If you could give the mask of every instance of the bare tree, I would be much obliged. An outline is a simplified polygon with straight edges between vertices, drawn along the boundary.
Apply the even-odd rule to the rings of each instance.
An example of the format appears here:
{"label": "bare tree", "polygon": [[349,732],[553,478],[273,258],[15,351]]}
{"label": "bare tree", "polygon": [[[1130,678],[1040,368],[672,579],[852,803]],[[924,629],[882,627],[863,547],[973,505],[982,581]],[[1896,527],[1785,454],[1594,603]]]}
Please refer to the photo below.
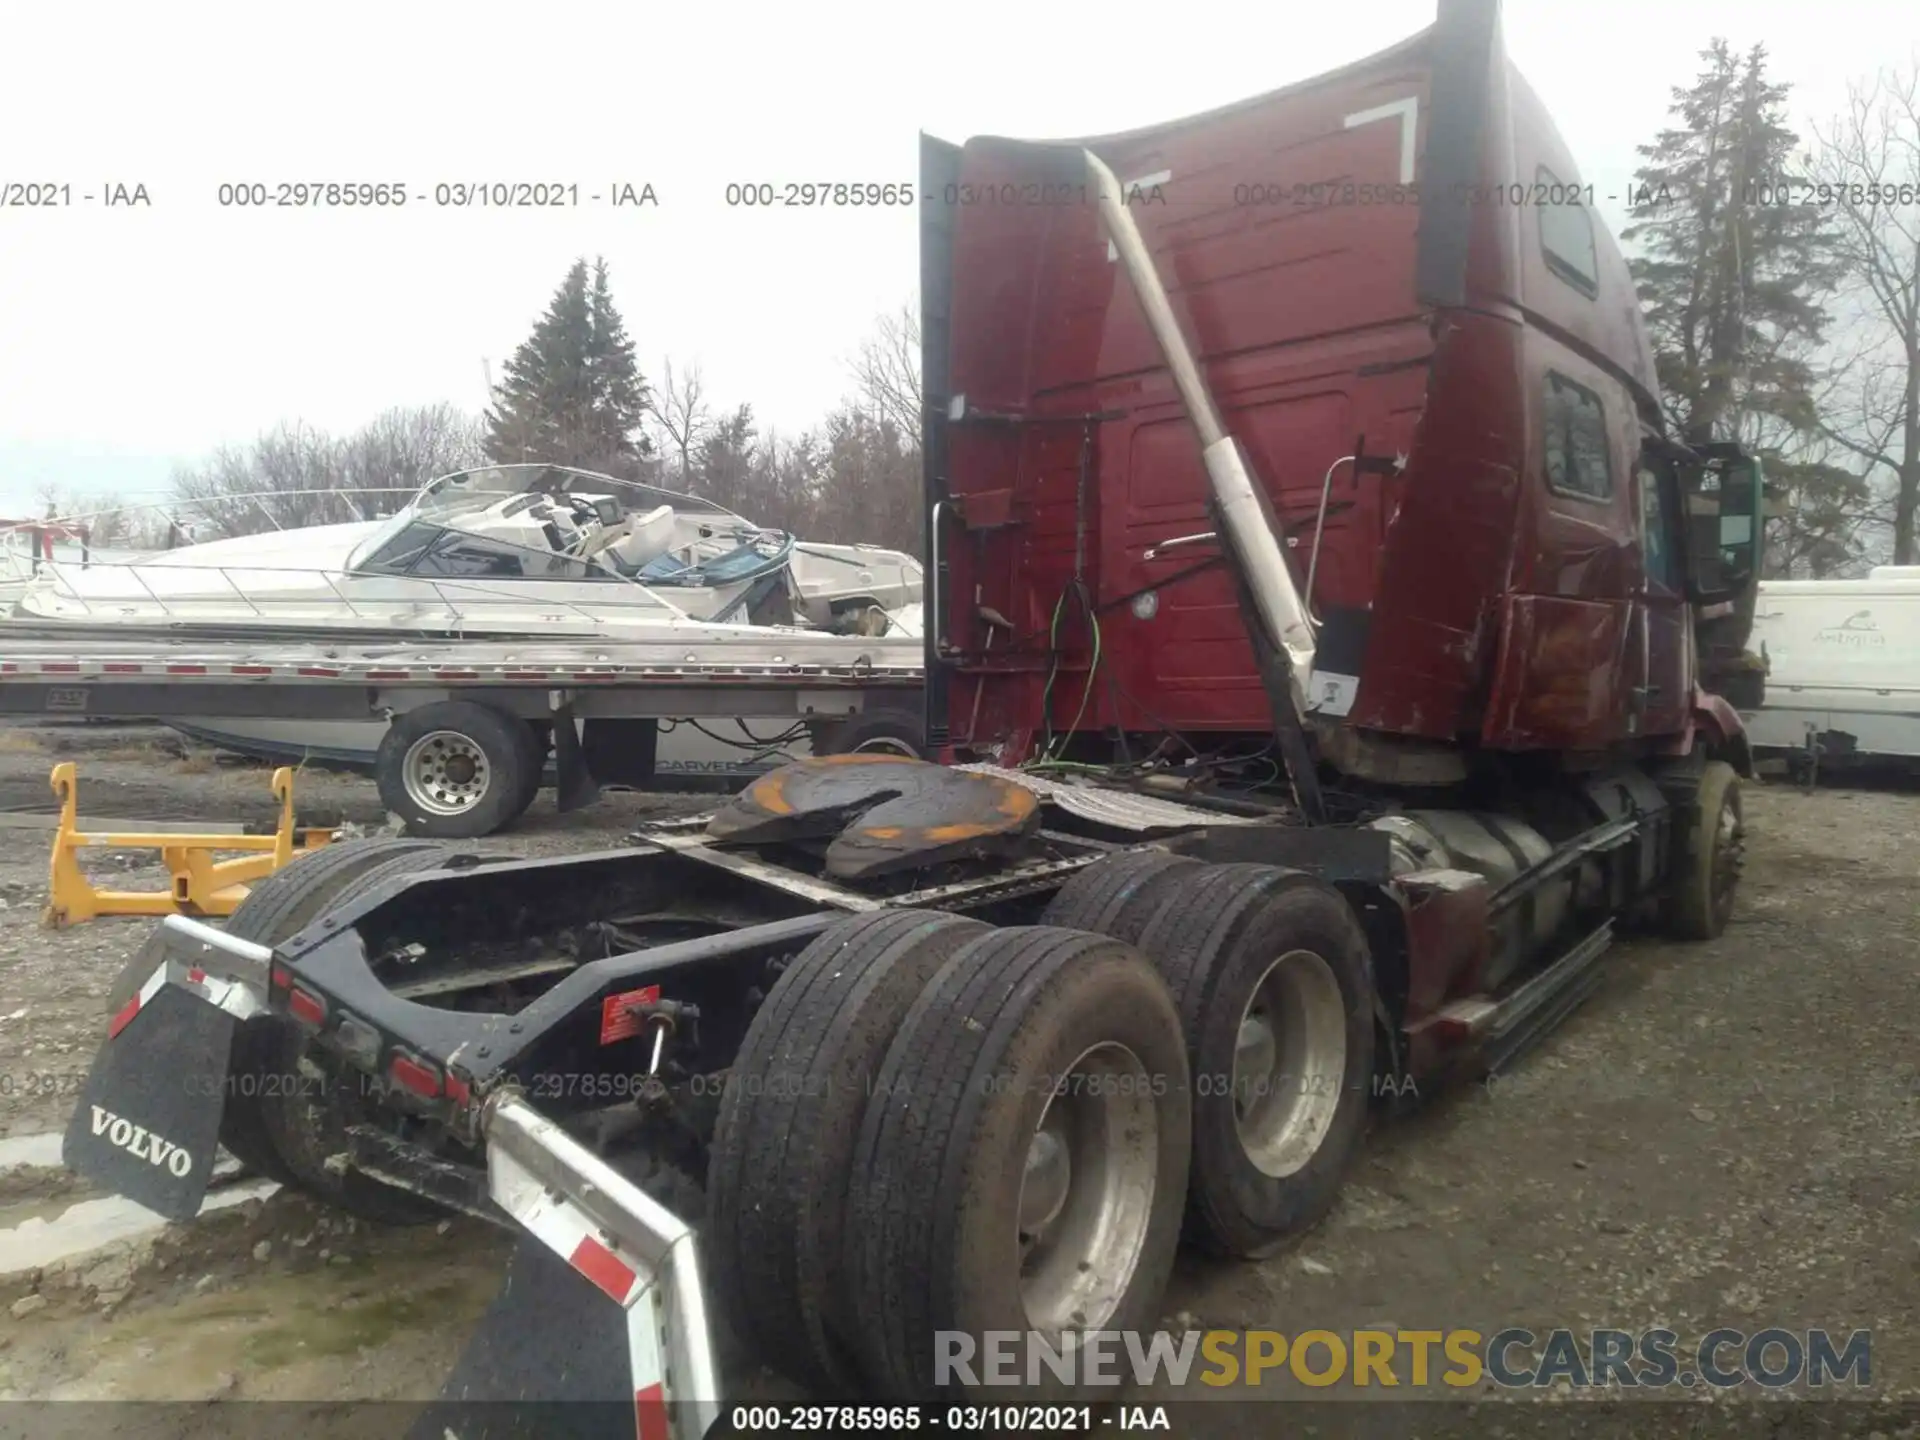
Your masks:
{"label": "bare tree", "polygon": [[864,341],[852,367],[863,409],[893,425],[903,436],[911,436],[916,446],[921,430],[921,333],[917,306],[908,300],[896,311],[877,319],[874,334]]}
{"label": "bare tree", "polygon": [[448,404],[389,410],[352,435],[339,440],[303,423],[284,424],[243,447],[223,447],[202,464],[177,471],[172,490],[181,502],[183,532],[175,539],[188,541],[361,520],[398,509],[420,485],[437,476],[484,463],[479,422]]}
{"label": "bare tree", "polygon": [[1890,480],[1892,551],[1895,564],[1914,563],[1916,518],[1920,513],[1920,194],[1920,65],[1888,71],[1850,87],[1848,112],[1816,135],[1821,145],[1811,170],[1831,205],[1849,283],[1844,295],[1853,351],[1843,369],[1850,379],[1844,403],[1832,410],[1824,432],[1867,466],[1868,481]]}
{"label": "bare tree", "polygon": [[714,419],[706,396],[702,372],[697,362],[677,374],[670,360],[663,363],[663,382],[648,398],[648,411],[666,435],[669,449],[679,456],[679,467],[675,481],[683,490],[693,491],[694,456],[714,426]]}
{"label": "bare tree", "polygon": [[336,457],[342,487],[365,491],[390,491],[389,495],[369,495],[357,501],[360,509],[387,514],[405,502],[407,494],[433,478],[484,463],[484,424],[480,419],[444,402],[427,407],[389,409],[364,428],[340,442]]}

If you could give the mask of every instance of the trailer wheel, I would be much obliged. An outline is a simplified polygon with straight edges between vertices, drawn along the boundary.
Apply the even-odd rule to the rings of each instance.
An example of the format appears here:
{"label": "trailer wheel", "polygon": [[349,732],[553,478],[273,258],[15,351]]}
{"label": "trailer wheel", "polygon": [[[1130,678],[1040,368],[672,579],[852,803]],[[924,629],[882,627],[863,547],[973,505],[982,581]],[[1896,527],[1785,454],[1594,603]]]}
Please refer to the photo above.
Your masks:
{"label": "trailer wheel", "polygon": [[1193,1073],[1193,1144],[1186,1227],[1190,1237],[1217,1254],[1264,1256],[1323,1216],[1335,1198],[1364,1131],[1375,1040],[1369,958],[1364,932],[1336,889],[1302,872],[1258,865],[1212,865],[1145,928],[1139,947],[1156,960],[1179,1008]]}
{"label": "trailer wheel", "polygon": [[[401,855],[429,850],[446,853],[428,840],[383,839],[338,842],[298,859],[252,885],[247,896],[228,919],[224,930],[240,939],[271,946],[298,932],[321,913],[340,889],[371,868]],[[258,1106],[259,1097],[235,1087],[223,1110],[219,1141],[249,1169],[285,1185],[295,1181],[263,1128]],[[236,1075],[265,1074],[261,1053],[272,1027],[285,1023],[261,1016],[239,1025],[232,1043],[228,1071]],[[108,992],[107,1014],[116,1015],[151,976],[152,968],[140,953],[130,958]]]}
{"label": "trailer wheel", "polygon": [[1674,838],[1673,873],[1667,913],[1668,930],[1677,938],[1696,942],[1718,938],[1730,920],[1742,866],[1744,829],[1739,777],[1730,764],[1712,760],[1703,766],[1692,800]]}
{"label": "trailer wheel", "polygon": [[[1151,1328],[1174,1260],[1188,1164],[1190,1114],[1186,1060],[1176,1012],[1163,982],[1142,954],[1110,938],[1046,927],[995,930],[959,949],[921,993],[888,1051],[862,1125],[849,1188],[849,1292],[862,1322],[862,1363],[869,1385],[893,1400],[916,1401],[964,1392],[968,1377],[938,1371],[935,1332],[964,1332],[979,1346],[986,1331],[1041,1332],[1057,1350],[1065,1332]],[[1066,1383],[1054,1377],[1040,1389],[1050,1400]]]}
{"label": "trailer wheel", "polygon": [[543,784],[548,758],[552,748],[551,726],[529,723],[523,726],[526,747],[524,777],[512,819],[522,816],[538,797]]}
{"label": "trailer wheel", "polygon": [[376,760],[376,780],[383,805],[404,820],[410,834],[438,838],[471,838],[498,832],[524,812],[538,790],[540,766],[534,757],[537,744],[529,723],[473,701],[437,702],[396,716],[381,741]]}
{"label": "trailer wheel", "polygon": [[776,983],[756,1015],[728,1077],[711,1148],[708,1184],[709,1237],[717,1292],[726,1315],[765,1361],[823,1395],[856,1394],[860,1387],[852,1347],[861,1327],[848,1308],[842,1283],[847,1177],[873,1079],[902,1020],[928,981],[958,948],[989,929],[981,922],[934,912],[903,909],[866,914],[835,923],[806,948]]}
{"label": "trailer wheel", "polygon": [[[263,1029],[256,1062],[260,1074],[277,1080],[259,1099],[260,1128],[297,1187],[357,1217],[383,1224],[414,1224],[441,1218],[446,1212],[424,1199],[352,1169],[329,1167],[328,1159],[347,1150],[346,1128],[366,1117],[354,1072],[308,1044],[305,1036],[291,1024],[277,1023]],[[325,911],[346,905],[400,877],[440,867],[449,852],[436,846],[392,855],[343,884],[307,917],[309,922]]]}
{"label": "trailer wheel", "polygon": [[1106,856],[1078,871],[1055,895],[1042,915],[1042,924],[1106,935],[1131,945],[1138,945],[1141,934],[1158,910],[1184,884],[1190,884],[1204,867],[1199,861],[1156,849],[1126,851]]}
{"label": "trailer wheel", "polygon": [[902,711],[885,710],[851,716],[843,720],[819,723],[811,727],[810,744],[813,754],[820,756],[855,753],[893,754],[912,759],[927,758],[922,717]]}

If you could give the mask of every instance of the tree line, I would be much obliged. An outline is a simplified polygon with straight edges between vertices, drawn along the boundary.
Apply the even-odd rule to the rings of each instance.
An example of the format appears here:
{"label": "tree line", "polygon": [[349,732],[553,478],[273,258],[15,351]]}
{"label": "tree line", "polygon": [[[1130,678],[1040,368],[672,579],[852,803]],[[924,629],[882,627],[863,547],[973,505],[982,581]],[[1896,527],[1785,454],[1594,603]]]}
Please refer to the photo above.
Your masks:
{"label": "tree line", "polygon": [[505,365],[484,412],[474,415],[447,404],[390,410],[353,434],[335,437],[306,424],[288,424],[175,472],[170,505],[131,511],[107,495],[82,506],[53,491],[40,495],[48,515],[90,512],[96,546],[152,547],[389,514],[430,478],[481,464],[536,461],[566,465],[712,498],[755,523],[819,541],[872,543],[918,553],[920,542],[918,319],[910,305],[880,319],[850,366],[848,398],[814,427],[788,434],[761,425],[749,403],[723,407],[712,395],[698,366],[663,363],[657,385],[641,373],[633,343],[612,297],[608,265],[579,259],[571,266],[544,313]]}
{"label": "tree line", "polygon": [[[1621,233],[1652,341],[1670,429],[1685,441],[1736,439],[1762,456],[1770,482],[1769,575],[1826,577],[1857,573],[1873,562],[1915,563],[1920,503],[1920,66],[1885,70],[1850,87],[1847,109],[1804,142],[1787,122],[1788,87],[1770,80],[1763,46],[1739,54],[1719,38],[1703,49],[1694,81],[1673,91],[1669,125],[1640,150],[1632,223]],[[882,319],[851,365],[849,397],[814,427],[785,435],[761,424],[750,404],[722,404],[696,366],[664,364],[653,378],[642,374],[603,260],[576,260],[476,417],[446,405],[391,411],[346,438],[292,424],[179,472],[173,489],[215,534],[352,519],[380,500],[341,492],[391,486],[405,492],[437,474],[488,461],[547,460],[706,495],[759,523],[825,541],[866,541],[917,552],[921,543],[919,333],[912,305]],[[153,524],[120,519],[96,543],[157,543]]]}
{"label": "tree line", "polygon": [[1850,86],[1845,113],[1818,126],[1808,144],[1787,124],[1788,87],[1769,80],[1764,46],[1739,54],[1717,38],[1702,53],[1694,83],[1674,90],[1670,126],[1644,147],[1635,190],[1645,217],[1622,231],[1653,343],[1667,419],[1685,441],[1736,440],[1761,456],[1770,490],[1769,576],[1821,578],[1857,574],[1874,562],[1914,563],[1920,495],[1920,66],[1885,69]]}

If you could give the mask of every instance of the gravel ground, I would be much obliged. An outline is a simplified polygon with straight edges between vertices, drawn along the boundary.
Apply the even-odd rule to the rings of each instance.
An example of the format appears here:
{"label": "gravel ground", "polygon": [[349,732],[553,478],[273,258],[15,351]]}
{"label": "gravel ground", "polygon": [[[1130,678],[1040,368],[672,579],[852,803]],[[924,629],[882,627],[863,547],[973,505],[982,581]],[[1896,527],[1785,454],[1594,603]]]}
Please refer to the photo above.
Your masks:
{"label": "gravel ground", "polygon": [[[1706,946],[1623,943],[1598,994],[1502,1081],[1434,1097],[1409,1118],[1379,1121],[1333,1217],[1291,1250],[1264,1263],[1221,1265],[1185,1257],[1166,1307],[1181,1327],[1307,1328],[1669,1327],[1690,1338],[1716,1327],[1873,1329],[1871,1398],[1908,1404],[1756,1404],[1747,1391],[1712,1404],[1635,1405],[1629,1418],[1593,1407],[1519,1403],[1288,1408],[1289,1427],[1303,1434],[1565,1435],[1577,1416],[1608,1434],[1916,1434],[1920,1327],[1920,1004],[1914,986],[1920,795],[1827,789],[1808,796],[1776,785],[1748,790],[1749,866],[1734,926]],[[462,1222],[427,1231],[373,1233],[279,1194],[109,1252],[0,1281],[0,1398],[407,1398],[431,1394],[491,1293],[503,1254],[495,1231]],[[96,1044],[104,992],[149,922],[107,919],[53,935],[40,928],[48,831],[0,827],[0,1077],[0,1137],[59,1128]],[[81,761],[81,816],[267,819],[266,771],[217,765],[140,729],[88,726],[46,732],[0,731],[0,807],[49,806],[44,772],[67,753]],[[485,848],[544,854],[610,847],[639,817],[711,802],[617,795],[563,823],[543,800],[520,829]],[[0,1172],[0,1228],[56,1212],[77,1194],[55,1171]],[[369,780],[316,773],[300,777],[298,799],[370,825],[381,818]],[[1275,1411],[1222,1406],[1179,1411],[1178,1434],[1275,1434]],[[130,889],[159,884],[153,870],[127,873]]]}

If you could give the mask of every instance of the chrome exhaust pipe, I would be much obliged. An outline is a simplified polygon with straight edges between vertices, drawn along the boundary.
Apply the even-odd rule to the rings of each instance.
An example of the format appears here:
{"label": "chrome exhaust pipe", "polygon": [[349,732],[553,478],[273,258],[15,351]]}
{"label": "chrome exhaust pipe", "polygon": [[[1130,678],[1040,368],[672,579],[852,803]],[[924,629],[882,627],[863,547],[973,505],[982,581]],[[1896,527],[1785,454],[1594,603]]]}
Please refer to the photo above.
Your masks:
{"label": "chrome exhaust pipe", "polygon": [[1113,171],[1096,155],[1085,149],[1084,160],[1097,192],[1103,221],[1201,441],[1203,461],[1225,536],[1248,584],[1270,643],[1287,659],[1295,716],[1305,716],[1317,644],[1306,607],[1286,562],[1279,522],[1263,489],[1255,483],[1238,444],[1227,431],[1193,353],[1179,327],[1166,292]]}

